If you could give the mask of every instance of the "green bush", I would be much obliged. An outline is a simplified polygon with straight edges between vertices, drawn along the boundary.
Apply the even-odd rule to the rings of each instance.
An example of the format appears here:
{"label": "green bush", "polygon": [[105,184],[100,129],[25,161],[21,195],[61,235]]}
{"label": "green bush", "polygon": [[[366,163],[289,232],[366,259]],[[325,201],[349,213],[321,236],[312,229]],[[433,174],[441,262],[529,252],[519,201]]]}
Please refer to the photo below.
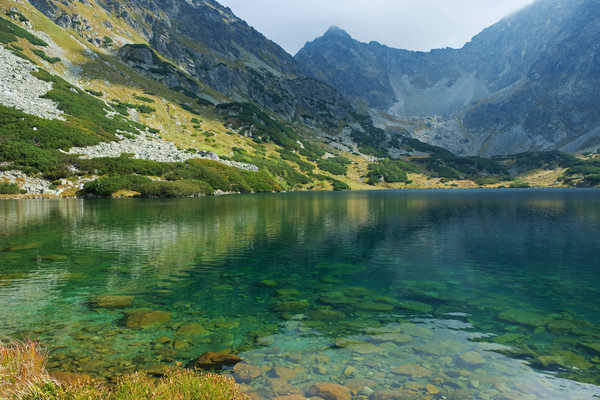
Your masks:
{"label": "green bush", "polygon": [[149,97],[135,95],[134,98],[140,101],[147,103],[153,103],[156,101],[151,98],[147,98]]}
{"label": "green bush", "polygon": [[46,47],[49,45],[47,43],[30,33],[26,30],[11,22],[3,18],[0,18],[0,43],[5,43],[5,44],[17,41],[17,37],[24,38],[32,44],[38,46]]}
{"label": "green bush", "polygon": [[347,165],[350,161],[342,157],[333,157],[335,158],[323,159],[318,161],[318,168],[324,171],[329,172],[335,175],[346,175],[347,171]]}
{"label": "green bush", "polygon": [[350,188],[347,184],[343,182],[338,180],[332,179],[333,190],[336,191],[343,191],[350,190]]}
{"label": "green bush", "polygon": [[397,160],[385,160],[380,162],[368,165],[367,182],[368,184],[373,185],[382,181],[389,183],[396,183],[400,182],[405,183],[410,183],[410,180],[408,179],[407,172],[418,172],[418,169],[414,166],[405,162]]}
{"label": "green bush", "polygon": [[23,192],[19,187],[17,184],[10,183],[0,182],[0,194],[8,195],[19,194],[23,193]]}
{"label": "green bush", "polygon": [[54,64],[59,62],[62,60],[58,57],[49,57],[49,56],[45,54],[45,52],[39,49],[34,49],[31,51],[39,57],[51,64]]}
{"label": "green bush", "polygon": [[209,195],[214,192],[213,188],[205,182],[193,180],[185,180],[173,182],[158,181],[154,181],[146,177],[137,175],[114,175],[102,177],[87,183],[83,188],[84,193],[107,197],[120,190],[128,190],[138,192],[144,197],[185,197],[201,195]]}
{"label": "green bush", "polygon": [[104,94],[100,91],[96,91],[91,89],[86,89],[85,91],[90,94],[97,97],[102,97],[103,95]]}

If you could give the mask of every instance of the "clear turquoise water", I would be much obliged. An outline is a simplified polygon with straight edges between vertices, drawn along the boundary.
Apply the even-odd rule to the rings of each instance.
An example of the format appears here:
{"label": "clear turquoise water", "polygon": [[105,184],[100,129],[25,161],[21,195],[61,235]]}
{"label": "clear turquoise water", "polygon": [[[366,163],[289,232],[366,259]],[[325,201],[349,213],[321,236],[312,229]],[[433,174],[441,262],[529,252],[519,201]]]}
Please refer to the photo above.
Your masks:
{"label": "clear turquoise water", "polygon": [[[38,339],[50,350],[50,368],[108,376],[179,362],[186,364],[204,352],[230,349],[241,355],[255,370],[251,381],[238,374],[251,391],[266,399],[307,390],[315,382],[335,382],[354,389],[357,398],[482,399],[591,399],[600,394],[600,191],[437,191],[256,195],[184,200],[126,200],[2,201],[0,210],[0,337]],[[127,318],[139,310],[167,312],[169,318],[140,329]],[[93,302],[105,295],[134,296],[131,305],[104,309]]]}

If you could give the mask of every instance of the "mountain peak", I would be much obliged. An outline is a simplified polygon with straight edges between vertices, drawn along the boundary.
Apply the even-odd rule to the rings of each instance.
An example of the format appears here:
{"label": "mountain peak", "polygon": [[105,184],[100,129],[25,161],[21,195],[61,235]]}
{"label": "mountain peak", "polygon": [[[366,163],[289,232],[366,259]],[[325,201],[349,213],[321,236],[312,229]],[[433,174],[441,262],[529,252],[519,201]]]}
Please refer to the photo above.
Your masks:
{"label": "mountain peak", "polygon": [[343,29],[337,26],[333,25],[327,30],[327,31],[324,35],[324,37],[336,37],[351,38],[351,36]]}

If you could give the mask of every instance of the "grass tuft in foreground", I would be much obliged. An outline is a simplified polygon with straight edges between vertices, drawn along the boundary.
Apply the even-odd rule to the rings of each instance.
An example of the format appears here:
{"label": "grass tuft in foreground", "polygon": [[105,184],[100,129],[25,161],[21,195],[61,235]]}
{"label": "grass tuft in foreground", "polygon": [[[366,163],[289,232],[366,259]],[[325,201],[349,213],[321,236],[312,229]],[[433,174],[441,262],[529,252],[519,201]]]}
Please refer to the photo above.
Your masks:
{"label": "grass tuft in foreground", "polygon": [[144,399],[167,400],[248,400],[247,396],[242,393],[233,378],[213,373],[200,373],[175,367],[167,372],[165,376],[159,379],[153,378],[141,373],[134,374],[120,378],[112,385],[103,382],[86,379],[74,382],[62,383],[51,377],[45,368],[47,356],[35,342],[0,344],[0,399],[15,400],[133,400]]}

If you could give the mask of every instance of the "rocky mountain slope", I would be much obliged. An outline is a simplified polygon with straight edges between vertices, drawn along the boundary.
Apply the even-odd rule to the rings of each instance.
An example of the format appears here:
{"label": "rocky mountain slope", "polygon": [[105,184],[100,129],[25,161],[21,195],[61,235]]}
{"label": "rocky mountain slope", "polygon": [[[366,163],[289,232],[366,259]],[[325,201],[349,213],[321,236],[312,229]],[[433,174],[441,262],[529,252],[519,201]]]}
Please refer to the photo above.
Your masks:
{"label": "rocky mountain slope", "polygon": [[221,193],[425,187],[542,186],[596,185],[597,161],[583,161],[561,153],[531,154],[495,159],[457,156],[448,151],[410,138],[404,128],[380,129],[330,85],[304,75],[293,58],[220,5],[211,1],[157,0],[108,2],[104,1],[0,0],[0,195],[19,196],[73,196],[77,195],[169,197],[208,195]]}
{"label": "rocky mountain slope", "polygon": [[[192,77],[197,79],[213,90],[235,101],[251,101],[279,114],[289,121],[302,121],[327,129],[334,127],[342,120],[351,118],[348,112],[350,106],[337,91],[322,83],[301,74],[294,59],[279,46],[265,37],[236,16],[227,8],[212,0],[128,0],[124,1],[98,0],[93,7],[118,20],[134,38],[139,37],[149,44],[149,48],[130,48],[118,53],[121,58],[139,70],[160,78],[163,83],[174,89],[185,89],[212,103],[218,103],[220,98],[201,91],[199,87],[173,76],[172,72],[162,67],[160,61],[152,57],[151,48],[175,64]],[[73,11],[75,1],[59,2],[52,0],[32,0],[32,4],[59,25],[79,31],[81,15]],[[86,34],[95,38],[89,39],[95,43],[104,43],[101,34],[92,35],[94,28],[90,18],[85,18]],[[114,26],[112,22],[102,21],[99,25]],[[131,42],[127,37],[121,42]]]}
{"label": "rocky mountain slope", "polygon": [[415,52],[390,48],[375,42],[360,43],[338,28],[332,28],[322,37],[308,43],[295,57],[307,74],[331,84],[358,104],[362,103],[382,112],[379,121],[382,126],[398,126],[409,131],[413,137],[447,148],[458,154],[492,155],[555,149],[573,152],[594,150],[600,147],[600,124],[594,111],[600,104],[598,63],[600,36],[600,3],[596,0],[539,0],[530,6],[504,19],[482,32],[460,49],[441,49],[428,52]]}

